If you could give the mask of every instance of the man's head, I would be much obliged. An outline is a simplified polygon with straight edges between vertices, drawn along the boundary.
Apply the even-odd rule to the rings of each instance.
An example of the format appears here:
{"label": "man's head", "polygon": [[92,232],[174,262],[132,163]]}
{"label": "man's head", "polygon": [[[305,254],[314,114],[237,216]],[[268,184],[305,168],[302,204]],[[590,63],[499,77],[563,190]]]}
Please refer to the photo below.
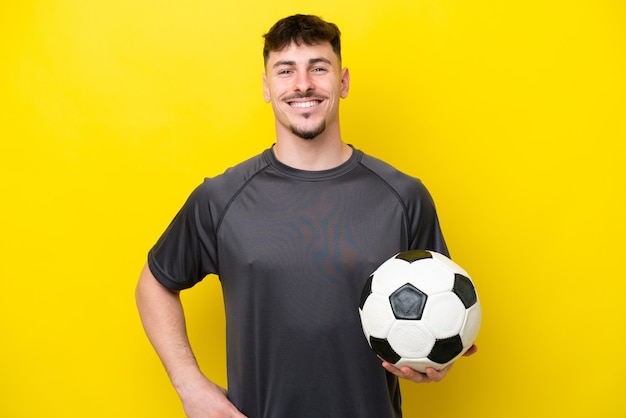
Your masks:
{"label": "man's head", "polygon": [[349,87],[349,71],[341,67],[340,46],[340,34],[336,25],[328,23],[315,16],[296,15],[281,20],[275,24],[265,38],[264,58],[266,71],[263,75],[264,99],[273,106],[278,138],[292,134],[303,139],[311,140],[323,134],[340,139],[338,115],[339,100],[347,96]]}
{"label": "man's head", "polygon": [[265,42],[263,51],[264,63],[266,66],[271,51],[279,51],[293,43],[297,45],[305,44],[309,46],[324,43],[329,43],[341,64],[341,49],[340,32],[336,24],[327,22],[316,16],[299,14],[284,18],[275,23],[268,33],[264,35]]}

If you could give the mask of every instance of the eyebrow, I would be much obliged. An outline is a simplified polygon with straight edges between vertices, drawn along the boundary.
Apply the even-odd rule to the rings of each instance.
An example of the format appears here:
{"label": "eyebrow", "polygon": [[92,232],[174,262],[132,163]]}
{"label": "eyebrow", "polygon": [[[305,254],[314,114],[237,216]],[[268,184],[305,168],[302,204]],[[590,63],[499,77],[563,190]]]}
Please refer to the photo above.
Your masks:
{"label": "eyebrow", "polygon": [[[329,65],[331,65],[331,61],[325,58],[321,57],[319,58],[312,58],[308,60],[309,65],[320,63],[325,63]],[[282,61],[278,61],[273,65],[273,69],[274,68],[281,66],[292,66],[296,65],[296,62],[291,60],[280,60]]]}

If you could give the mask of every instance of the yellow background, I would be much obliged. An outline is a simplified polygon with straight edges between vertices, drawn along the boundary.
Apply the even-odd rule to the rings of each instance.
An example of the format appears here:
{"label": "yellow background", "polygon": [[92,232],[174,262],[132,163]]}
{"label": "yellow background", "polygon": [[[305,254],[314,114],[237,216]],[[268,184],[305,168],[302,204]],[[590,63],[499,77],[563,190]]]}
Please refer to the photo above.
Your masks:
{"label": "yellow background", "polygon": [[[148,251],[195,184],[268,147],[273,141],[273,115],[261,96],[261,37],[278,18],[298,12],[314,13],[339,24],[344,34],[344,63],[352,73],[351,95],[341,104],[345,140],[424,180],[435,198],[452,255],[476,280],[485,313],[476,356],[460,360],[443,383],[430,385],[403,384],[406,417],[625,417],[625,276],[626,4],[619,0],[558,1],[447,0],[278,2],[227,1],[17,0],[0,3],[0,159],[2,203],[0,222],[0,417],[183,417],[181,406],[141,328],[134,304],[134,285]],[[205,373],[225,386],[223,321],[218,281],[211,277],[184,295],[192,340]]]}

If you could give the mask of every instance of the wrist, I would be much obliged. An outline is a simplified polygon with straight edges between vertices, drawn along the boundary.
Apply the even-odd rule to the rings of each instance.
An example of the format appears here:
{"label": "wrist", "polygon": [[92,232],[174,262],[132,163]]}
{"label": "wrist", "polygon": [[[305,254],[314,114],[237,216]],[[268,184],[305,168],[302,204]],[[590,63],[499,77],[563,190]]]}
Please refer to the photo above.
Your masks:
{"label": "wrist", "polygon": [[190,366],[183,367],[171,372],[170,377],[171,382],[175,389],[180,395],[186,392],[193,391],[195,387],[205,386],[208,380],[200,370],[197,365],[188,365]]}

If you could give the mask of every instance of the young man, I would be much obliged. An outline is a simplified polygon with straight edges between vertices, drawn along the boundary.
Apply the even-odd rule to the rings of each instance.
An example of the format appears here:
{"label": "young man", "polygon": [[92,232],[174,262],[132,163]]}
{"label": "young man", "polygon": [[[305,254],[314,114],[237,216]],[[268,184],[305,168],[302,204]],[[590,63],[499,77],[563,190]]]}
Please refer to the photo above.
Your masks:
{"label": "young man", "polygon": [[[150,252],[136,289],[137,304],[147,335],[163,363],[189,417],[312,418],[396,418],[401,416],[398,376],[418,382],[440,381],[449,370],[428,369],[425,375],[405,367],[400,370],[378,359],[362,334],[357,308],[363,283],[375,268],[395,253],[411,249],[428,249],[448,253],[431,198],[423,184],[341,141],[338,104],[348,93],[350,81],[349,70],[342,68],[339,28],[314,16],[295,15],[278,21],[265,36],[263,90],[265,100],[273,105],[276,127],[276,145],[198,186]],[[189,288],[211,273],[218,275],[222,285],[227,322],[228,392],[214,384],[200,372],[187,338],[179,291]]]}

